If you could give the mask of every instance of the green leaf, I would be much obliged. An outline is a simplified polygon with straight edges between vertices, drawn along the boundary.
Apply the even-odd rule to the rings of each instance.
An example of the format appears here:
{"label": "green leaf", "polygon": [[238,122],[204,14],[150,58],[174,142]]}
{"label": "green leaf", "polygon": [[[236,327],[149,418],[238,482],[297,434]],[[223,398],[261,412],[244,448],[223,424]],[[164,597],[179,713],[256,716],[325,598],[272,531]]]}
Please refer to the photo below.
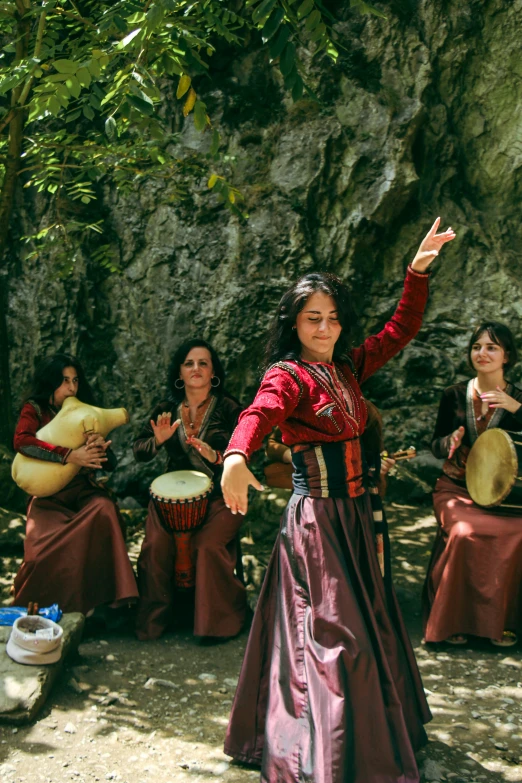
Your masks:
{"label": "green leaf", "polygon": [[93,77],[98,78],[101,76],[101,70],[99,62],[97,59],[91,59],[88,63],[88,68],[90,72]]}
{"label": "green leaf", "polygon": [[206,106],[201,100],[196,100],[194,107],[194,125],[197,130],[202,131],[206,126],[208,119],[206,111]]}
{"label": "green leaf", "polygon": [[292,28],[288,24],[284,24],[280,29],[278,35],[271,41],[269,49],[271,58],[276,59],[280,55],[288,41],[290,37],[292,32]]}
{"label": "green leaf", "polygon": [[111,141],[115,139],[117,134],[117,127],[116,122],[112,116],[106,119],[105,124],[105,131],[107,136]]}
{"label": "green leaf", "polygon": [[322,20],[321,14],[318,10],[314,10],[308,17],[305,24],[305,30],[309,31],[313,30]]}
{"label": "green leaf", "polygon": [[81,91],[81,85],[77,77],[71,74],[65,83],[70,93],[74,98],[79,98]]}
{"label": "green leaf", "polygon": [[78,109],[68,114],[65,120],[66,123],[74,122],[75,121],[79,118],[82,113],[81,109]]}
{"label": "green leaf", "polygon": [[220,135],[217,129],[213,129],[212,141],[210,149],[210,154],[214,157],[218,156],[220,141]]}
{"label": "green leaf", "polygon": [[60,73],[69,74],[75,74],[79,68],[78,64],[70,60],[64,59],[54,61],[53,65],[56,70]]}
{"label": "green leaf", "polygon": [[147,101],[140,97],[136,95],[128,94],[127,99],[131,105],[141,113],[151,117],[155,113],[152,105],[150,101]]}
{"label": "green leaf", "polygon": [[60,112],[61,108],[60,102],[53,94],[49,99],[47,103],[47,107],[51,114],[57,117]]}
{"label": "green leaf", "polygon": [[262,39],[265,44],[277,31],[285,15],[285,12],[283,8],[276,8],[273,12],[265,24],[262,31]]}
{"label": "green leaf", "polygon": [[122,39],[119,43],[117,49],[123,49],[130,45],[130,43],[141,33],[142,29],[141,27],[134,30]]}
{"label": "green leaf", "polygon": [[153,30],[159,25],[163,18],[164,14],[163,9],[157,4],[153,4],[147,13],[146,17],[147,21],[147,25],[148,29]]}
{"label": "green leaf", "polygon": [[350,7],[354,8],[362,14],[368,14],[373,15],[380,18],[387,19],[386,15],[373,6],[367,3],[363,0],[350,0]]}
{"label": "green leaf", "polygon": [[326,26],[322,23],[311,33],[310,34],[310,40],[314,41],[315,42],[319,41],[322,37],[322,36],[326,34]]}
{"label": "green leaf", "polygon": [[296,102],[302,97],[304,86],[302,78],[298,74],[292,89],[292,93],[291,91],[293,101]]}
{"label": "green leaf", "polygon": [[89,105],[85,105],[83,108],[83,113],[86,118],[90,120],[94,120],[95,114],[93,110]]}
{"label": "green leaf", "polygon": [[291,71],[294,68],[296,48],[293,42],[289,42],[284,49],[280,58],[280,69],[283,76],[287,76]]}
{"label": "green leaf", "polygon": [[255,24],[258,24],[262,22],[268,17],[275,5],[277,0],[263,0],[260,4],[255,10],[252,15],[252,19]]}
{"label": "green leaf", "polygon": [[284,78],[284,82],[286,90],[292,90],[294,86],[299,75],[297,69],[294,67]]}
{"label": "green leaf", "polygon": [[176,98],[179,99],[187,92],[190,87],[191,83],[191,78],[187,74],[183,74],[180,78],[178,85],[176,94]]}
{"label": "green leaf", "polygon": [[91,83],[91,75],[89,71],[86,67],[81,67],[77,72],[76,76],[78,80],[82,86],[88,88]]}
{"label": "green leaf", "polygon": [[310,13],[314,7],[314,0],[304,0],[297,10],[298,19],[302,19]]}

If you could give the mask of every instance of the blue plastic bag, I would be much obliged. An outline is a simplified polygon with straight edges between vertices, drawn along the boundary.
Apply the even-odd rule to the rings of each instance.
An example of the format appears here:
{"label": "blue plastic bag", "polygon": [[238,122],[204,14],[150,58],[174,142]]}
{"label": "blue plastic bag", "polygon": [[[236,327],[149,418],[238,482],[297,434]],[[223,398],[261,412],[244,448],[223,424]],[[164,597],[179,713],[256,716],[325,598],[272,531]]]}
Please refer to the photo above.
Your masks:
{"label": "blue plastic bag", "polygon": [[[27,615],[27,607],[0,607],[0,626],[12,626],[17,618]],[[59,622],[63,613],[58,604],[53,604],[52,606],[39,609],[38,611],[38,615],[46,619],[52,620],[54,622]]]}

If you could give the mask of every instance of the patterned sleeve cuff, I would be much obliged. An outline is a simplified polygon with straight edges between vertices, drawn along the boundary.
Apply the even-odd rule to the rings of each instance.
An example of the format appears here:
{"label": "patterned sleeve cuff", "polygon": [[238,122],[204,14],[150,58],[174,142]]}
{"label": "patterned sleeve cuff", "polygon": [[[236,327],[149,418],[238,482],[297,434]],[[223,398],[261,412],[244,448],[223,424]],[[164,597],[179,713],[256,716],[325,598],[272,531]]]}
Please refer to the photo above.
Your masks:
{"label": "patterned sleeve cuff", "polygon": [[232,455],[235,454],[239,454],[245,458],[246,462],[250,461],[249,460],[248,454],[244,451],[239,449],[232,449],[225,451],[225,452],[223,456],[223,460],[226,460],[227,457]]}

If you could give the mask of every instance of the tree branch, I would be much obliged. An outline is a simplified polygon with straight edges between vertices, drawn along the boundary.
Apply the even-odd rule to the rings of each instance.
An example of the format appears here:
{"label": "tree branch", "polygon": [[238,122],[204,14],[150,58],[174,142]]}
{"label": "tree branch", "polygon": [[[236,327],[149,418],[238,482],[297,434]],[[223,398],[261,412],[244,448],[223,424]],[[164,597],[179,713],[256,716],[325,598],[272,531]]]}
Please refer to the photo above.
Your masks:
{"label": "tree branch", "polygon": [[82,16],[78,13],[74,13],[65,9],[61,8],[55,8],[50,10],[50,13],[58,14],[82,23],[95,31],[99,29],[89,20]]}

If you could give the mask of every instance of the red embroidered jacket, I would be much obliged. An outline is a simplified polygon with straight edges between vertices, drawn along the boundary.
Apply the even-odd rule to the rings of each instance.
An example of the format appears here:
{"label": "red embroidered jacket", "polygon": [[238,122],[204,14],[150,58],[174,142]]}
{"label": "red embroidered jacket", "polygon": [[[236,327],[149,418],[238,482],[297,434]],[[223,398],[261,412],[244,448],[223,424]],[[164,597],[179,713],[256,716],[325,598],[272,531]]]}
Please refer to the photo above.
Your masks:
{"label": "red embroidered jacket", "polygon": [[14,438],[14,449],[26,456],[64,464],[71,449],[46,443],[36,437],[36,432],[51,421],[56,413],[50,408],[37,406],[36,403],[28,402],[23,407],[16,428]]}
{"label": "red embroidered jacket", "polygon": [[[351,351],[352,366],[348,363],[322,365],[326,372],[321,372],[321,363],[309,363],[297,361],[280,362],[267,371],[252,404],[242,412],[225,454],[240,453],[248,459],[262,444],[263,440],[275,426],[280,427],[284,444],[334,442],[357,438],[364,431],[367,415],[366,407],[359,385],[367,379],[408,344],[419,331],[428,295],[428,275],[416,273],[409,266],[401,300],[393,316],[380,333],[367,338],[362,345]],[[348,407],[340,385],[348,391],[351,403]],[[331,375],[331,383],[325,382],[325,376]]]}

